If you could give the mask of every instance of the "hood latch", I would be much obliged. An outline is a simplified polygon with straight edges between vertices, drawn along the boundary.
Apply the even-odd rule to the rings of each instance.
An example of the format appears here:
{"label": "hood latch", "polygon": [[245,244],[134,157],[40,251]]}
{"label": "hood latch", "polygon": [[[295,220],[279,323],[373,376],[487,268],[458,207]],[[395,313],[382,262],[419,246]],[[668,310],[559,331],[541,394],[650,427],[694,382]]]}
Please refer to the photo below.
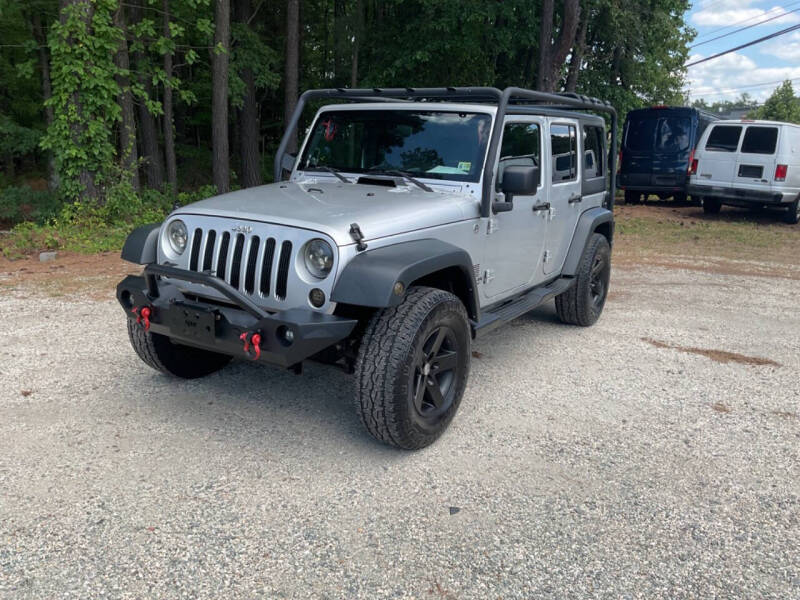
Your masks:
{"label": "hood latch", "polygon": [[350,227],[349,233],[357,245],[357,251],[363,251],[367,249],[367,244],[363,242],[364,236],[357,223],[352,223]]}

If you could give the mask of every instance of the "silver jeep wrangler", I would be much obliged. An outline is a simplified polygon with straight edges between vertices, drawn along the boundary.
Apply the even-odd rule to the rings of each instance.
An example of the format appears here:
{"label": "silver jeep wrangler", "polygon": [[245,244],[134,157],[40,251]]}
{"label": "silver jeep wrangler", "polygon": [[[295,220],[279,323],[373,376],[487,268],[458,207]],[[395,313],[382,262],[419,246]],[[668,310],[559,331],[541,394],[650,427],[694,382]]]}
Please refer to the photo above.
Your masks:
{"label": "silver jeep wrangler", "polygon": [[[145,364],[176,377],[195,378],[218,371],[235,356],[300,371],[306,358],[338,365],[355,375],[355,404],[365,426],[375,438],[404,449],[424,448],[440,436],[455,416],[467,382],[473,339],[553,298],[560,318],[566,323],[587,326],[598,320],[607,296],[610,272],[617,123],[615,110],[606,102],[572,94],[550,94],[516,88],[381,88],[306,91],[300,98],[275,158],[275,183],[221,195],[177,209],[163,223],[135,229],[124,244],[122,258],[145,266],[141,276],[128,276],[117,287],[117,297],[126,314],[131,345]],[[286,153],[308,100],[336,100],[318,111],[296,158]],[[610,115],[611,149],[606,147],[605,119],[575,109]]]}

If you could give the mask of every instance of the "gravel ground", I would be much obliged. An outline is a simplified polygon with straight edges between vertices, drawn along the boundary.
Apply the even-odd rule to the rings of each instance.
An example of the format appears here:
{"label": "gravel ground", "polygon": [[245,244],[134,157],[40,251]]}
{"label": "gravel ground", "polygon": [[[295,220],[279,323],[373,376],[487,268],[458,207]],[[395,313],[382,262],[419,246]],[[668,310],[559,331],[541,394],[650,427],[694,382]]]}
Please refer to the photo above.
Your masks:
{"label": "gravel ground", "polygon": [[[141,364],[128,345],[122,313],[112,300],[75,302],[45,296],[23,286],[0,294],[0,597],[17,598],[520,598],[800,598],[800,317],[796,309],[800,281],[793,279],[711,274],[666,268],[616,268],[607,312],[593,329],[558,325],[552,306],[546,306],[475,343],[470,385],[452,427],[436,445],[413,454],[378,445],[363,431],[352,407],[350,377],[332,368],[310,363],[303,377],[240,362],[205,380],[182,382],[162,377]],[[751,364],[765,358],[780,364]]]}

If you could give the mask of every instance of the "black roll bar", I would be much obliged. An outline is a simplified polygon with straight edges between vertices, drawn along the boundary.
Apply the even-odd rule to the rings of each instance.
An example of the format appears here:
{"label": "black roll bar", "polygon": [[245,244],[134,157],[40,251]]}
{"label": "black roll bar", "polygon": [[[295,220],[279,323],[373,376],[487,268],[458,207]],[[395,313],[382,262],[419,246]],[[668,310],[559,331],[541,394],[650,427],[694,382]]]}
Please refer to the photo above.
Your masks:
{"label": "black roll bar", "polygon": [[609,164],[610,188],[606,202],[606,207],[613,211],[616,185],[617,131],[617,112],[609,102],[573,93],[550,93],[509,86],[503,90],[493,87],[408,88],[396,88],[348,89],[344,88],[306,90],[299,98],[295,109],[285,130],[274,160],[274,178],[276,182],[281,180],[283,159],[292,136],[296,130],[302,113],[308,101],[318,99],[340,99],[358,102],[373,101],[421,101],[425,100],[497,104],[497,109],[494,129],[491,137],[484,167],[481,209],[481,216],[490,217],[493,192],[492,185],[494,166],[493,158],[498,150],[502,134],[504,118],[509,111],[509,106],[534,102],[566,110],[580,109],[608,113],[611,118],[611,148]]}

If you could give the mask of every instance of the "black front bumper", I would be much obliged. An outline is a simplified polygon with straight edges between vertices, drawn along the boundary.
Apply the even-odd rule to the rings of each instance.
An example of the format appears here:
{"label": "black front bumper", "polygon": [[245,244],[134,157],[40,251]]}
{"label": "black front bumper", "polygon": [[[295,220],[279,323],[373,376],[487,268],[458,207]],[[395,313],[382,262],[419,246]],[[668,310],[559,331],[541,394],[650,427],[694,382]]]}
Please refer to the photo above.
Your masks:
{"label": "black front bumper", "polygon": [[[255,333],[261,337],[259,361],[290,367],[345,338],[352,332],[358,321],[299,308],[268,313],[224,281],[210,274],[194,272],[163,265],[147,265],[142,276],[129,276],[117,285],[117,298],[129,319],[137,320],[143,307],[149,308],[149,331],[167,336],[176,342],[234,356],[256,359],[253,347],[245,353],[243,335],[248,341]],[[180,288],[180,281],[199,283],[222,293],[229,302],[213,303],[186,297]],[[144,320],[140,319],[139,326],[144,326]]]}

